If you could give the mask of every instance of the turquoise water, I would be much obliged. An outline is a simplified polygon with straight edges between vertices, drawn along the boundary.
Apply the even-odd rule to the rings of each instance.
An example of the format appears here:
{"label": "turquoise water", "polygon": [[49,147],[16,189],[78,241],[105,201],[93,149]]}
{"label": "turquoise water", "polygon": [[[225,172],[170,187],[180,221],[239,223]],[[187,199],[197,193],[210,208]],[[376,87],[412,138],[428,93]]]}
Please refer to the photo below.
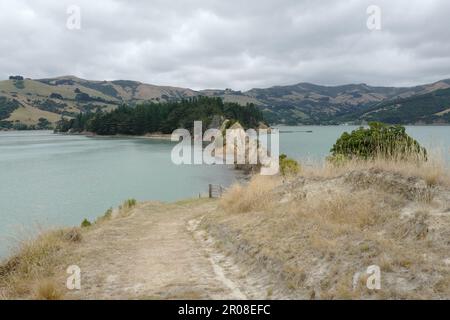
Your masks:
{"label": "turquoise water", "polygon": [[[196,165],[175,166],[170,159],[170,152],[173,146],[172,142],[143,139],[107,138],[90,138],[82,136],[55,135],[50,132],[38,131],[36,132],[0,132],[0,257],[5,255],[14,242],[12,238],[16,235],[26,234],[31,230],[35,230],[40,226],[79,225],[84,218],[93,220],[111,207],[116,207],[126,199],[171,201],[196,196],[200,193],[206,193],[208,183],[228,185],[235,181],[235,172],[224,166],[210,166]],[[300,160],[306,162],[324,158],[339,135],[354,128],[345,126],[309,126],[305,127],[281,127],[280,144],[280,151]],[[441,149],[450,164],[450,127],[407,127],[408,132],[426,146]]]}

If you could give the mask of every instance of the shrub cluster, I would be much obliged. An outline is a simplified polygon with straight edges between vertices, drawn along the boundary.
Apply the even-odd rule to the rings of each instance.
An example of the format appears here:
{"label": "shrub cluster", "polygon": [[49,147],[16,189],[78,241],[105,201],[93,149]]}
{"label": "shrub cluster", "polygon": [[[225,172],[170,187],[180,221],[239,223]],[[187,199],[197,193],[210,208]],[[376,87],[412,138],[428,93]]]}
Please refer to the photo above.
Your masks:
{"label": "shrub cluster", "polygon": [[388,159],[409,159],[413,158],[426,160],[427,154],[426,149],[421,146],[418,142],[409,136],[403,126],[395,125],[392,126],[376,122],[371,122],[368,128],[361,127],[349,133],[345,132],[335,143],[331,150],[331,160],[359,158],[357,159],[373,159],[378,157]]}
{"label": "shrub cluster", "polygon": [[296,160],[289,158],[284,154],[279,155],[279,160],[280,172],[282,176],[293,176],[299,173],[300,169],[300,165],[299,164]]}

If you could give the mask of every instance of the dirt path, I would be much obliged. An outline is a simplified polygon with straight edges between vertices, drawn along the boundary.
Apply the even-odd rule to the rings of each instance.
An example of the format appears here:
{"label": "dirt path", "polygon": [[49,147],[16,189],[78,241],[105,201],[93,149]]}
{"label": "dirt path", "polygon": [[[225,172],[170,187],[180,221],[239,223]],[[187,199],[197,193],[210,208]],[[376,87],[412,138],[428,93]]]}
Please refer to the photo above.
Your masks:
{"label": "dirt path", "polygon": [[195,211],[192,204],[173,204],[149,203],[139,204],[128,217],[117,217],[86,233],[82,243],[73,256],[73,263],[81,268],[82,289],[68,294],[66,298],[87,299],[174,299],[180,298],[191,299],[244,299],[248,296],[242,292],[235,279],[239,279],[239,271],[236,266],[229,263],[219,263],[216,255],[202,238],[202,234],[195,229],[199,219],[215,207],[215,203],[207,201],[195,204]]}

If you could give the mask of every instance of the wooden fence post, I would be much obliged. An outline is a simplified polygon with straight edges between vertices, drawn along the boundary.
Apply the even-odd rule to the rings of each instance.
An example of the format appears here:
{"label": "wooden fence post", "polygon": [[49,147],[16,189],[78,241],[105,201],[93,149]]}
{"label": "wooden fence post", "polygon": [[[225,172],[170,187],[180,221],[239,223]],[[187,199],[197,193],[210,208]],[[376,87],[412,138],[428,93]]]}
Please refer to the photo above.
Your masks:
{"label": "wooden fence post", "polygon": [[212,184],[209,184],[209,198],[212,198]]}

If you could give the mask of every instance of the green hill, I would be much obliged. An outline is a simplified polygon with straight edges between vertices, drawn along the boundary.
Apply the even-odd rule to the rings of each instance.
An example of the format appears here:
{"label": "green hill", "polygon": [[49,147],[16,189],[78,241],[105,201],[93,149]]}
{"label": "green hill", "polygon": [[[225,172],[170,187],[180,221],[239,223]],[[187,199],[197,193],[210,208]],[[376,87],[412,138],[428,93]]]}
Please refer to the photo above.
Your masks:
{"label": "green hill", "polygon": [[0,82],[0,128],[11,129],[52,127],[62,118],[75,118],[80,112],[111,111],[123,104],[133,106],[145,102],[156,103],[177,101],[197,96],[218,97],[223,99],[225,103],[236,103],[244,106],[251,104],[258,106],[262,111],[266,120],[272,124],[324,124],[357,123],[374,120],[383,122],[407,124],[414,123],[450,123],[450,96],[448,92],[450,88],[450,80],[444,80],[429,84],[413,87],[376,87],[363,84],[352,84],[340,86],[323,86],[307,83],[285,86],[278,86],[262,89],[253,89],[243,92],[230,89],[220,90],[212,89],[197,91],[185,88],[152,85],[130,80],[100,81],[86,80],[71,76],[41,79],[25,79],[20,76],[15,76]]}
{"label": "green hill", "polygon": [[134,105],[143,102],[167,102],[198,95],[193,90],[181,88],[149,85],[134,81],[90,81],[71,76],[45,79],[12,79],[0,81],[0,128],[23,128],[24,125],[33,127],[40,123],[40,119],[45,119],[49,121],[49,128],[63,116],[71,119],[81,112],[95,111],[100,110],[105,111],[112,110],[125,103],[130,105]]}
{"label": "green hill", "polygon": [[400,124],[421,123],[429,124],[438,123],[450,123],[450,89],[443,89],[422,95],[418,95],[403,99],[396,99],[379,104],[371,108],[359,116],[358,119],[369,121],[379,121],[387,123],[396,123]]}

